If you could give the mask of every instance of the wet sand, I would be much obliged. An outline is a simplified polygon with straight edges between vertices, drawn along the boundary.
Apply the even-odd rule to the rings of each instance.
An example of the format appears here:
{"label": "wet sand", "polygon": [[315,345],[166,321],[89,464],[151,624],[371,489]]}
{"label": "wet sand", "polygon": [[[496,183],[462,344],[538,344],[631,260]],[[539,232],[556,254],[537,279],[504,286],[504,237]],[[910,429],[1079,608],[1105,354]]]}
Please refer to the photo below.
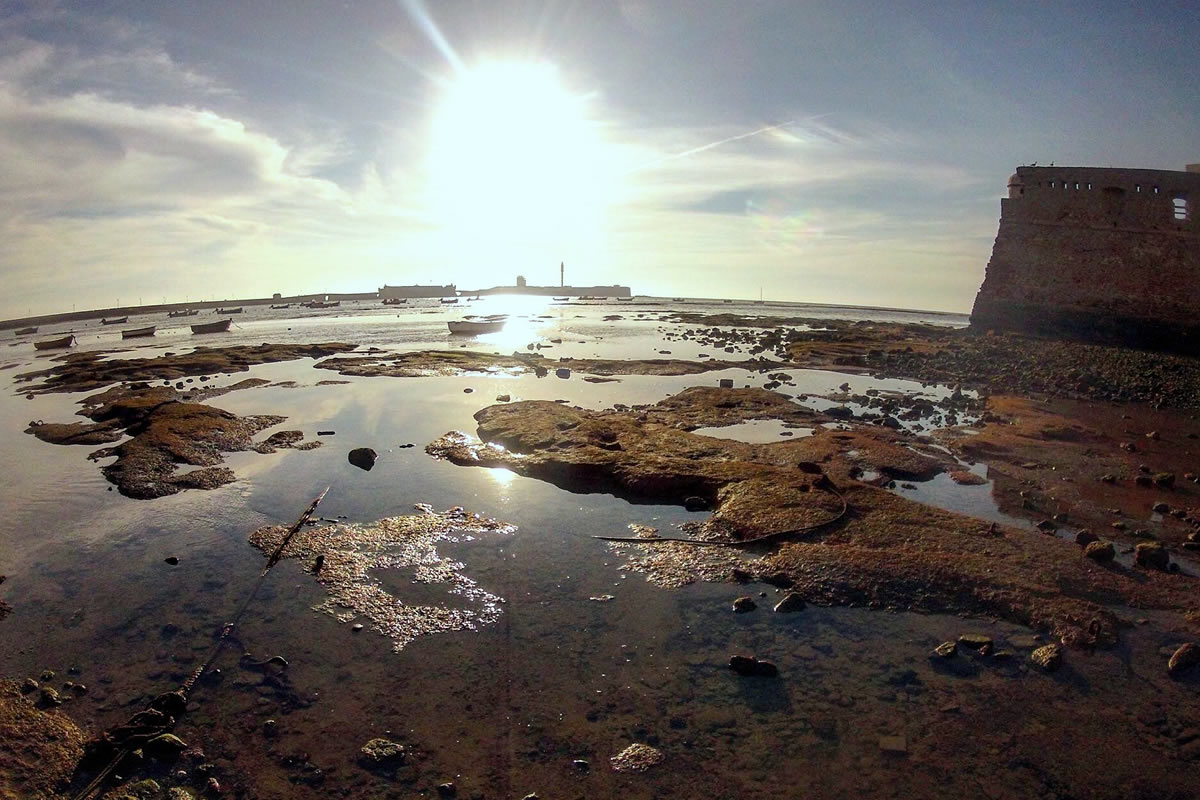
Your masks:
{"label": "wet sand", "polygon": [[[865,374],[883,333],[843,342],[831,360],[788,351],[803,329],[670,321],[667,310],[645,321],[602,321],[599,306],[585,318],[532,319],[524,341],[480,340],[466,350],[554,354],[548,372],[470,372],[401,379],[352,375],[331,386],[309,357],[247,366],[253,387],[172,403],[211,406],[231,415],[286,418],[251,435],[251,444],[292,429],[326,445],[312,452],[223,452],[232,483],[143,501],[119,496],[80,447],[57,447],[21,433],[30,418],[65,423],[103,385],[25,398],[20,383],[0,405],[7,451],[31,467],[7,498],[0,597],[15,609],[0,625],[17,646],[0,654],[0,674],[19,680],[51,669],[89,687],[59,708],[91,735],[117,723],[194,669],[263,568],[250,533],[290,522],[324,485],[333,485],[313,536],[342,536],[347,553],[379,520],[456,507],[516,526],[514,532],[453,535],[435,545],[425,572],[403,557],[366,568],[366,582],[408,608],[444,608],[448,620],[473,607],[468,585],[496,598],[497,613],[468,630],[447,627],[398,644],[370,618],[321,613],[333,597],[304,552],[273,569],[220,662],[222,680],[200,684],[175,732],[192,748],[174,763],[147,761],[136,775],[201,793],[212,776],[225,795],[252,797],[435,795],[450,781],[459,797],[784,796],[1187,797],[1198,776],[1190,709],[1199,677],[1166,672],[1176,646],[1195,637],[1194,571],[1187,559],[1196,428],[1183,403],[1108,402],[1087,396],[1062,397],[1001,377],[924,386],[904,379],[952,374],[942,362]],[[662,553],[669,545],[613,544],[591,537],[632,535],[629,525],[652,526],[665,536],[737,538],[791,524],[827,513],[822,492],[799,492],[798,462],[814,462],[849,497],[852,516],[820,537],[720,550],[713,570]],[[695,374],[646,375],[616,367],[614,383],[586,383],[584,365],[559,378],[556,359],[708,361],[718,353],[737,364]],[[1072,536],[1083,526],[1122,549],[1160,540],[1179,572],[1136,566],[1129,552],[1108,567],[1086,560]],[[508,461],[470,468],[432,459],[423,448],[453,430],[505,444]],[[777,420],[777,433],[812,430],[771,444],[696,435],[754,420]],[[642,771],[615,771],[609,760],[636,742],[661,750],[663,761]],[[960,333],[913,328],[901,353],[945,353]],[[972,632],[994,639],[989,653],[960,646],[953,658],[930,658],[934,646]],[[374,342],[383,353],[446,352],[430,331],[411,340]],[[777,677],[741,677],[726,666],[735,653],[775,663]],[[403,760],[371,763],[359,750],[376,737],[404,746]],[[1061,668],[1046,674],[1029,659],[1034,648],[1065,639]],[[284,678],[243,667],[242,651],[289,660]],[[680,478],[698,474],[706,510],[687,511]],[[381,454],[370,473],[347,464],[346,452],[363,445]],[[639,468],[675,456],[666,482],[639,480]],[[807,596],[801,612],[770,611],[790,588]],[[965,518],[915,501],[954,506],[961,491],[979,516]],[[648,580],[689,569],[707,579],[665,587]],[[227,388],[248,377],[214,370],[204,384]],[[944,477],[959,469],[987,482],[969,487]],[[602,471],[566,480],[561,464]],[[520,434],[522,409],[543,435]],[[737,597],[751,597],[754,611],[732,612]],[[1021,396],[1000,396],[1001,384],[1015,384]],[[1034,527],[1055,517],[1056,536]],[[30,370],[16,357],[6,375]]]}

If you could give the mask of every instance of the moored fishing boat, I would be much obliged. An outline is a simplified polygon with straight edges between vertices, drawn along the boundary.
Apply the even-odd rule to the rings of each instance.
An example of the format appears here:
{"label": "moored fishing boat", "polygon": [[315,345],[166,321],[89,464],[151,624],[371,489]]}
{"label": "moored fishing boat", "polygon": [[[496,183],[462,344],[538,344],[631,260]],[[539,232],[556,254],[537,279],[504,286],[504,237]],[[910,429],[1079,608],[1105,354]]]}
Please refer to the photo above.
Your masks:
{"label": "moored fishing boat", "polygon": [[173,318],[180,317],[184,317],[197,315],[200,311],[197,309],[182,309],[184,310],[170,311],[168,312],[168,316]]}
{"label": "moored fishing boat", "polygon": [[134,329],[128,329],[122,330],[122,338],[125,339],[141,337],[153,336],[156,330],[156,326],[153,325]]}
{"label": "moored fishing boat", "polygon": [[237,307],[228,309],[220,308],[216,309],[214,313],[221,314],[239,314],[243,312],[243,307]]}
{"label": "moored fishing boat", "polygon": [[336,307],[340,306],[340,301],[327,302],[314,300],[301,305],[304,307],[312,309],[319,309]]}
{"label": "moored fishing boat", "polygon": [[290,308],[290,302],[289,304],[275,305],[270,305],[270,309],[277,310],[282,309],[286,309]]}
{"label": "moored fishing boat", "polygon": [[199,334],[223,332],[228,331],[232,321],[229,319],[208,323],[194,324],[190,326],[193,334]]}
{"label": "moored fishing boat", "polygon": [[446,322],[452,335],[473,335],[497,332],[502,329],[507,320],[505,316],[501,316],[470,320],[454,320]]}
{"label": "moored fishing boat", "polygon": [[459,298],[455,297],[455,298],[448,299],[444,298],[439,301],[443,304],[455,304],[459,302]]}
{"label": "moored fishing boat", "polygon": [[29,326],[31,327],[22,328],[15,331],[15,335],[21,336],[22,335],[29,335],[36,334],[38,330],[38,326]]}
{"label": "moored fishing boat", "polygon": [[53,339],[34,342],[35,349],[40,350],[45,350],[70,347],[75,341],[74,334],[69,334],[63,337]]}
{"label": "moored fishing boat", "polygon": [[101,323],[103,325],[108,325],[123,324],[128,321],[128,316],[121,316],[123,317],[109,319],[107,318],[102,318]]}
{"label": "moored fishing boat", "polygon": [[384,298],[383,303],[385,305],[392,305],[407,304],[409,298],[387,297],[389,298]]}

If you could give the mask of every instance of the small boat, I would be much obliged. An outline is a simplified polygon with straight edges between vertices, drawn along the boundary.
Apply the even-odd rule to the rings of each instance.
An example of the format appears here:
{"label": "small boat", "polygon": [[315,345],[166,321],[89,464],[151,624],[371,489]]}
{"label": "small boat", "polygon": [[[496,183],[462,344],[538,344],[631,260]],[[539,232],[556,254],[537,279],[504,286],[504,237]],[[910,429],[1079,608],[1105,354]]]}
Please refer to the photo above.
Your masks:
{"label": "small boat", "polygon": [[327,302],[314,300],[301,305],[304,307],[312,309],[317,309],[330,308],[340,306],[340,301]]}
{"label": "small boat", "polygon": [[38,330],[38,326],[32,326],[30,327],[22,328],[15,331],[15,335],[19,336],[36,334]]}
{"label": "small boat", "polygon": [[226,309],[220,308],[216,309],[214,313],[221,314],[236,314],[243,313],[243,307],[237,307],[235,308]]}
{"label": "small boat", "polygon": [[128,329],[122,330],[122,338],[125,339],[152,336],[155,334],[156,326],[153,325],[134,329]]}
{"label": "small boat", "polygon": [[270,305],[270,309],[278,310],[279,309],[286,309],[290,308],[290,302],[289,304],[275,305]]}
{"label": "small boat", "polygon": [[185,310],[171,311],[168,312],[168,316],[172,318],[192,316],[199,314],[199,309],[194,310],[184,309]]}
{"label": "small boat", "polygon": [[684,298],[678,297],[674,297],[676,298],[672,298],[673,302],[684,302]]}
{"label": "small boat", "polygon": [[554,301],[561,302],[567,301],[571,298],[567,297],[554,297],[552,298]]}
{"label": "small boat", "polygon": [[109,319],[103,317],[101,321],[102,325],[108,325],[123,324],[128,322],[128,316],[121,316],[123,317]]}
{"label": "small boat", "polygon": [[193,334],[215,333],[228,331],[232,321],[229,319],[208,323],[194,324],[190,326]]}
{"label": "small boat", "polygon": [[469,320],[447,321],[449,332],[453,335],[472,335],[492,333],[502,330],[507,318],[489,318],[481,320]]}
{"label": "small boat", "polygon": [[386,298],[382,301],[384,305],[392,305],[407,304],[409,298]]}
{"label": "small boat", "polygon": [[616,299],[617,301],[626,302],[630,302],[634,299],[631,297],[617,297]]}
{"label": "small boat", "polygon": [[69,334],[60,338],[35,342],[33,343],[36,350],[44,350],[70,347],[75,342],[75,338],[73,334]]}
{"label": "small boat", "polygon": [[444,298],[439,301],[443,304],[455,304],[459,302],[459,298],[455,298],[447,299]]}

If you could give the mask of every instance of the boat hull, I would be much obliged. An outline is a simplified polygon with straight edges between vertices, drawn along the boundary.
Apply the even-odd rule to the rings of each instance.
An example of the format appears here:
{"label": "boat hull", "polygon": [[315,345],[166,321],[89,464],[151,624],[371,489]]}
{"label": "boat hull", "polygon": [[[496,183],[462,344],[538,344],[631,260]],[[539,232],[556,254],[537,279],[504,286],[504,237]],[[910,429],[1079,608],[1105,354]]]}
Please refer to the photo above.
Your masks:
{"label": "boat hull", "polygon": [[75,342],[75,338],[72,334],[56,339],[39,341],[34,343],[35,349],[40,350],[56,349],[69,347]]}
{"label": "boat hull", "polygon": [[125,339],[143,337],[153,336],[156,330],[156,326],[148,326],[142,328],[122,330],[122,338]]}
{"label": "boat hull", "polygon": [[211,323],[195,324],[190,326],[193,334],[201,334],[225,332],[228,331],[232,321],[228,319]]}
{"label": "boat hull", "polygon": [[474,335],[492,333],[497,332],[503,328],[506,320],[492,320],[488,321],[447,321],[450,334],[455,335]]}

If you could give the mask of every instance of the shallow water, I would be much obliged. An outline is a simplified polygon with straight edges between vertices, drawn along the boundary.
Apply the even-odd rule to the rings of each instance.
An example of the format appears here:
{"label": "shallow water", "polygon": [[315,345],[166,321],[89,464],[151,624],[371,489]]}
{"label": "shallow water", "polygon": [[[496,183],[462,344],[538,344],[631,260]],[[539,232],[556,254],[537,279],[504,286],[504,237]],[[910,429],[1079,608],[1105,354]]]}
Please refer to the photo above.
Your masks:
{"label": "shallow water", "polygon": [[[500,618],[475,630],[422,636],[395,653],[391,639],[315,611],[326,593],[296,560],[284,560],[268,575],[219,664],[224,679],[200,685],[177,733],[209,754],[232,791],[263,798],[435,795],[435,785],[454,780],[461,797],[744,797],[756,795],[829,797],[1048,796],[1099,748],[1116,787],[1147,757],[1144,743],[1169,734],[1143,719],[1147,707],[1174,721],[1195,687],[1164,681],[1156,651],[1173,640],[1148,628],[1130,632],[1118,649],[1080,658],[1054,677],[1028,672],[1024,652],[1003,665],[963,655],[951,672],[927,659],[933,645],[981,628],[1005,647],[1031,631],[996,622],[841,608],[774,614],[777,590],[767,585],[701,584],[665,590],[622,568],[625,558],[593,535],[625,535],[631,522],[670,530],[706,515],[673,506],[631,503],[604,493],[574,493],[502,470],[457,467],[427,457],[423,445],[452,429],[474,432],[473,414],[503,393],[518,399],[564,400],[589,408],[651,402],[695,384],[761,385],[767,377],[740,369],[676,378],[629,376],[602,385],[553,377],[345,378],[302,361],[262,366],[209,382],[224,386],[251,377],[296,384],[241,390],[209,402],[239,414],[278,413],[288,421],[260,433],[297,429],[325,444],[314,452],[234,453],[227,458],[239,481],[220,489],[136,502],[109,490],[87,448],[50,446],[20,432],[31,418],[69,422],[80,397],[0,394],[0,441],[11,469],[0,518],[0,594],[15,610],[1,625],[0,675],[22,677],[78,666],[91,691],[65,708],[77,721],[97,729],[122,721],[149,697],[178,683],[201,661],[219,630],[251,592],[265,560],[247,539],[259,525],[289,523],[327,485],[321,517],[360,524],[412,512],[414,503],[467,509],[518,526],[510,536],[486,533],[438,545],[438,556],[462,563],[461,573],[502,600]],[[500,339],[468,342],[478,350],[507,352],[560,337],[547,356],[695,357],[654,334],[659,323],[602,324],[607,305],[534,308]],[[299,319],[247,319],[233,342],[346,340],[405,350],[444,345],[447,309],[434,307],[386,317],[378,312]],[[944,395],[948,388],[796,369],[788,394],[830,395],[842,385]],[[945,486],[940,477],[904,495],[996,520],[989,486]],[[356,765],[357,749],[375,735],[400,740],[420,753],[396,776],[377,776]],[[413,604],[460,604],[450,585],[417,581],[414,571],[374,571],[387,591]],[[612,772],[606,760],[633,741],[660,747],[667,760],[643,775]],[[237,664],[241,650],[290,660],[283,690]],[[778,664],[779,679],[740,679],[725,666],[732,653],[751,653]],[[200,343],[182,333],[134,351],[149,355]],[[369,473],[347,463],[350,448],[374,448],[380,457]],[[733,615],[729,604],[740,594],[757,598],[758,611]],[[905,736],[907,756],[883,752],[880,739]],[[746,423],[771,441],[783,440],[769,423]],[[1055,775],[1051,740],[1068,756]],[[1194,765],[1180,760],[1177,775],[1196,778]],[[743,425],[711,431],[749,435]],[[637,315],[636,301],[614,312]],[[9,364],[7,378],[29,366]]]}

